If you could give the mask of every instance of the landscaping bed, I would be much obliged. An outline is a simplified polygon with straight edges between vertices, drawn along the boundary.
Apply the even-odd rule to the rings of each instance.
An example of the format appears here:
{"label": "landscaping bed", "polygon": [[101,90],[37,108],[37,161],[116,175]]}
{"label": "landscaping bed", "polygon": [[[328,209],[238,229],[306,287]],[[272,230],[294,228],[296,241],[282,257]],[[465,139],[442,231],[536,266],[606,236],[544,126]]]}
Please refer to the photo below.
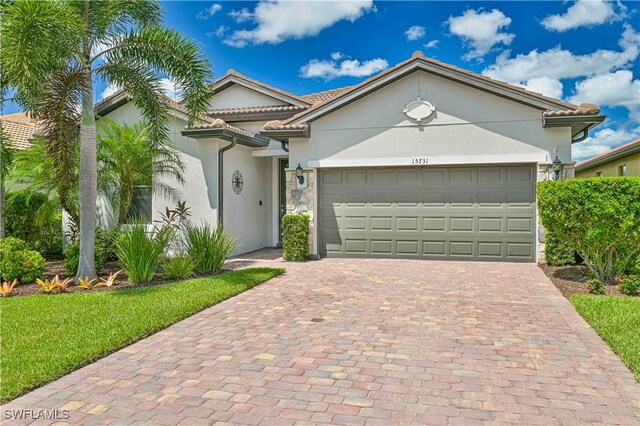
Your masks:
{"label": "landscaping bed", "polygon": [[[159,275],[151,281],[144,283],[133,283],[127,279],[126,273],[122,272],[118,276],[113,287],[93,287],[89,290],[73,285],[69,286],[64,293],[55,292],[50,294],[53,295],[72,293],[81,293],[109,291],[133,287],[151,286],[175,282],[177,280],[171,280],[161,279]],[[52,260],[45,263],[45,269],[43,275],[43,279],[51,279],[58,275],[63,279],[70,276],[65,269],[63,260]],[[21,284],[14,287],[10,297],[41,295],[43,293],[35,282],[30,284]],[[106,262],[102,270],[98,275],[100,279],[107,279],[111,273],[115,273],[121,269],[116,261]],[[212,277],[220,273],[211,273],[195,274],[192,278]]]}
{"label": "landscaping bed", "polygon": [[[569,299],[574,294],[589,294],[588,286],[588,282],[590,278],[588,266],[581,264],[577,264],[557,266],[553,266],[546,264],[539,264],[539,266],[552,282],[565,297]],[[607,285],[605,289],[606,295],[622,295],[618,286]]]}
{"label": "landscaping bed", "polygon": [[6,402],[34,388],[51,381],[150,335],[206,308],[236,295],[283,273],[285,269],[263,268],[250,268],[207,277],[160,285],[139,285],[127,288],[120,287],[111,291],[89,291],[71,294],[0,298],[2,317],[0,324],[0,339],[2,343],[2,356],[0,360],[1,381],[0,402]]}

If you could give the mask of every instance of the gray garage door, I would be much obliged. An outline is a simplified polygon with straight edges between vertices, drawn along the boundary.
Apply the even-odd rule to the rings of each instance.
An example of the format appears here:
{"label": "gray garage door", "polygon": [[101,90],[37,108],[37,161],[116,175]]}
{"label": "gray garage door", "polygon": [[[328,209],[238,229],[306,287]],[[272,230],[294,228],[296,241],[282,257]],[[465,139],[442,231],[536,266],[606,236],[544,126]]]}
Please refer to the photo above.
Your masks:
{"label": "gray garage door", "polygon": [[321,257],[360,257],[491,260],[525,262],[534,262],[536,234],[535,219],[535,170],[530,164],[498,167],[445,167],[348,169],[327,169],[319,172],[319,247]]}

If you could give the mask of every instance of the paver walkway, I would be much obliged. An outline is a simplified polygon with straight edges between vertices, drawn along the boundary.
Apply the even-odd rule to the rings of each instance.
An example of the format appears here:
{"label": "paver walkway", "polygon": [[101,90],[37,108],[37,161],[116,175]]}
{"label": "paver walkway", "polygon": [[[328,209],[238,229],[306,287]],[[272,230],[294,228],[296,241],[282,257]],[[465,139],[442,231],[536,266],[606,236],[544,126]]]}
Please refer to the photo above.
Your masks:
{"label": "paver walkway", "polygon": [[[472,423],[565,424],[603,423],[640,424],[640,384],[534,264],[523,264],[391,260],[329,260],[287,265],[288,273],[196,315],[146,339],[11,402],[2,409],[69,410],[68,423],[97,425],[134,423],[195,425],[212,423],[255,424],[331,423],[338,424],[468,424]],[[277,251],[261,251],[248,258],[233,261],[234,266],[281,265]]]}

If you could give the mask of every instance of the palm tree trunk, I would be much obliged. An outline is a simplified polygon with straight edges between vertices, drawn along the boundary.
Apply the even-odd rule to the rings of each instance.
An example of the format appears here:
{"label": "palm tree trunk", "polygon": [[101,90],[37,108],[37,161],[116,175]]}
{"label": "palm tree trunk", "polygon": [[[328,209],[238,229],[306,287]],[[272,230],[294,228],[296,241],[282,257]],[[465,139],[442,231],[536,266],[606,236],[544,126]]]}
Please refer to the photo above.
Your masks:
{"label": "palm tree trunk", "polygon": [[[96,217],[97,187],[97,161],[96,138],[96,126],[93,108],[93,85],[91,75],[90,48],[87,34],[84,41],[83,64],[83,70],[85,77],[82,93],[82,115],[80,131],[80,173],[79,180],[80,188],[79,201],[80,227],[80,251],[79,264],[76,278],[96,278],[95,263],[95,239]],[[89,20],[89,1],[85,0],[85,18],[88,28]]]}
{"label": "palm tree trunk", "polygon": [[0,175],[0,238],[5,238],[5,186],[4,177]]}

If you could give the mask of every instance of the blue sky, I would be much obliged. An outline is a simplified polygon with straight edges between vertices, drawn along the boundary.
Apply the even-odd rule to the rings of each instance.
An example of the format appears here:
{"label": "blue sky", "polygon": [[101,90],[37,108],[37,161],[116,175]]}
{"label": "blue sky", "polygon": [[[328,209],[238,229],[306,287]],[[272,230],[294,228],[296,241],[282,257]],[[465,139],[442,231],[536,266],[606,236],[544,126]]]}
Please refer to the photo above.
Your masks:
{"label": "blue sky", "polygon": [[[513,2],[448,1],[444,2],[303,1],[275,1],[255,2],[207,1],[174,1],[162,3],[166,13],[166,23],[197,41],[211,62],[217,78],[222,77],[229,68],[296,94],[302,94],[355,84],[371,75],[406,59],[416,50],[423,50],[427,56],[575,103],[588,102],[599,104],[608,118],[593,134],[592,140],[574,146],[574,158],[585,159],[640,136],[640,3],[587,0],[572,2],[549,1]],[[96,94],[98,99],[114,90],[97,81]]]}

